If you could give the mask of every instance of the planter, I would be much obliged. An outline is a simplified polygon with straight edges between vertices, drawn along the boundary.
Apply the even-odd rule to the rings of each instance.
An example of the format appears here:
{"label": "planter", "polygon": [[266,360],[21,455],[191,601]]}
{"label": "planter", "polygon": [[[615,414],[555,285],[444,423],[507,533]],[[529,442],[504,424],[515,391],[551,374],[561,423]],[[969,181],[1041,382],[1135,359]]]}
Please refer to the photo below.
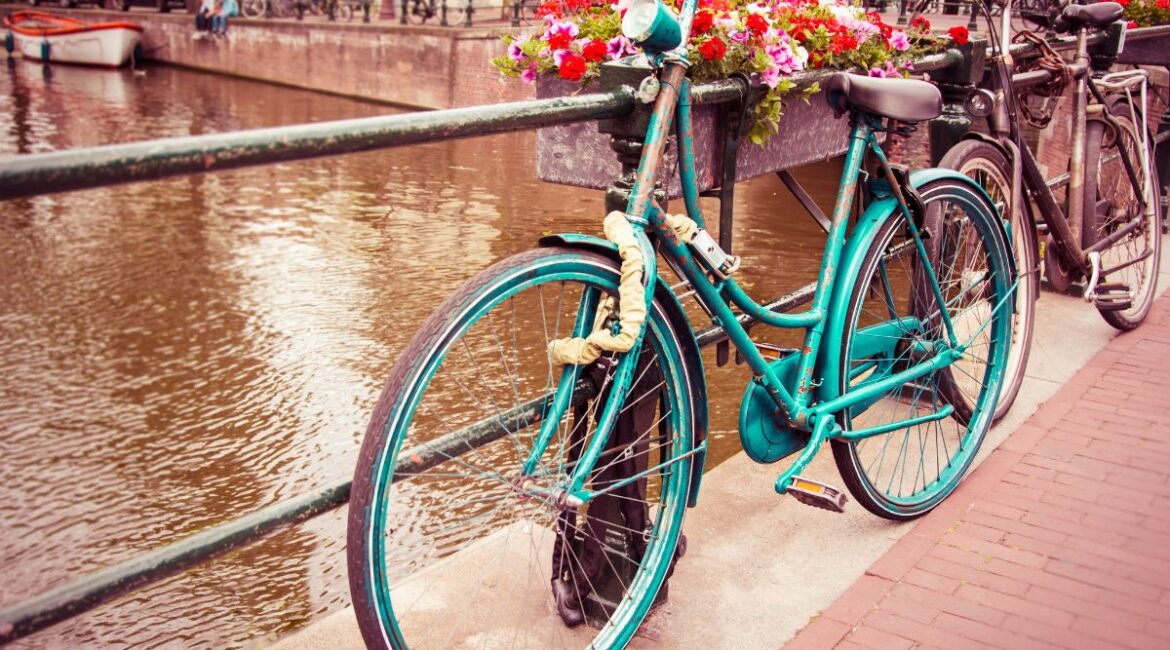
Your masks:
{"label": "planter", "polygon": [[[795,96],[787,101],[779,126],[780,131],[763,146],[755,145],[745,137],[739,140],[735,180],[740,181],[801,165],[825,160],[843,154],[848,147],[849,120],[836,118],[821,96],[817,95],[805,102]],[[538,178],[549,182],[593,189],[606,189],[621,175],[621,166],[610,144],[610,135],[599,132],[597,123],[588,122],[538,130],[537,140]],[[722,170],[723,147],[721,122],[730,105],[702,105],[694,107],[692,115],[695,144],[696,174],[700,191],[718,186]],[[673,136],[664,167],[668,178],[667,193],[670,198],[681,196],[681,190],[677,170],[677,152]],[[537,82],[537,97],[544,98],[563,96],[573,91],[575,86],[557,79],[542,79]]]}
{"label": "planter", "polygon": [[1122,52],[1119,56],[1117,62],[1124,64],[1165,66],[1168,61],[1167,51],[1170,50],[1170,32],[1153,37],[1137,39],[1133,35],[1129,36]]}

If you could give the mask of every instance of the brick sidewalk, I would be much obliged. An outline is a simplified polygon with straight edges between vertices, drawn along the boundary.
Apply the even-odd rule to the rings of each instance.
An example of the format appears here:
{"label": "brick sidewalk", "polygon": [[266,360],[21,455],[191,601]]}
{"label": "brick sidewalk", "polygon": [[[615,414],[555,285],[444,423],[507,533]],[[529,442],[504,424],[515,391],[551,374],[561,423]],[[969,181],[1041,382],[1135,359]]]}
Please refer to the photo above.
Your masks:
{"label": "brick sidewalk", "polygon": [[945,503],[917,523],[844,594],[785,647],[789,649],[1013,648],[1170,649],[1170,296],[1157,301],[1149,319],[1139,330],[1117,337],[980,465]]}

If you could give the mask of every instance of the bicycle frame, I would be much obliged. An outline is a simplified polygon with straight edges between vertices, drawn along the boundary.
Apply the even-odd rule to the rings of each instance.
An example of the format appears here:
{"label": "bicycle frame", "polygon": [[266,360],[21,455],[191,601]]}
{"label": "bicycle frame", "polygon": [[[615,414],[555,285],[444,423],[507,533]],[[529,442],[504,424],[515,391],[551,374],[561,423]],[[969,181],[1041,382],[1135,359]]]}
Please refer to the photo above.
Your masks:
{"label": "bicycle frame", "polygon": [[[894,180],[870,122],[854,115],[847,154],[811,308],[802,313],[782,314],[771,311],[749,297],[732,277],[711,281],[705,268],[667,222],[652,194],[673,122],[677,121],[680,175],[688,216],[702,227],[696,186],[685,49],[664,55],[660,90],[649,122],[642,155],[626,211],[645,261],[644,282],[647,307],[653,299],[658,253],[690,284],[714,325],[721,326],[754,373],[754,380],[764,387],[791,427],[811,433],[810,440],[799,457],[777,480],[776,490],[784,494],[790,479],[806,466],[824,441],[846,435],[832,415],[868,401],[896,387],[932,373],[958,360],[980,331],[964,342],[957,341],[947,310],[940,310],[947,337],[946,343],[923,351],[929,358],[903,370],[875,380],[843,395],[833,395],[814,380],[826,325],[834,319],[844,317],[845,301],[834,293],[845,246],[847,228],[866,150],[873,152],[890,181],[899,206],[907,215],[911,213]],[[578,507],[600,493],[583,489],[602,452],[630,388],[645,328],[633,348],[619,358],[610,392],[593,436],[574,468],[564,493],[555,495],[558,501]],[[731,309],[732,304],[768,326],[806,330],[793,386],[789,388],[755,345]],[[541,428],[522,473],[531,476],[559,426],[580,373],[578,365],[565,366],[547,417],[542,419]],[[898,428],[948,417],[953,410],[948,404],[933,414],[847,433],[850,440],[883,434]],[[938,304],[946,304],[920,234],[912,218],[906,221]],[[580,306],[574,337],[592,330],[597,295],[587,295]],[[687,34],[697,0],[687,0],[683,12],[683,34]],[[906,323],[909,317],[893,325],[884,322],[871,327],[921,328],[921,323]],[[605,488],[607,492],[662,467],[657,466]],[[679,456],[702,453],[706,443]],[[646,231],[652,232],[661,250],[657,250]],[[841,354],[827,349],[826,355]],[[1015,293],[1008,291],[1005,301]]]}
{"label": "bicycle frame", "polygon": [[[1013,74],[1014,61],[1009,53],[1004,51],[1010,40],[1012,4],[1009,0],[1003,8],[998,42],[1000,50],[994,54],[990,79],[995,95],[995,106],[988,118],[989,130],[1007,150],[1013,165],[1013,211],[1028,209],[1022,196],[1021,181],[1036,199],[1043,220],[1054,239],[1057,251],[1068,267],[1088,276],[1093,272],[1090,254],[1107,248],[1120,237],[1103,239],[1086,248],[1081,245],[1084,219],[1085,142],[1088,117],[1091,112],[1094,119],[1115,122],[1104,106],[1103,97],[1093,83],[1087,43],[1088,29],[1078,30],[1076,54],[1069,70],[1075,82],[1072,109],[1073,119],[1069,177],[1066,198],[1067,212],[1062,210],[1051,188],[1041,172],[1036,159],[1019,132],[1015,101],[1015,90],[1045,82],[1048,77],[1031,73]],[[1143,189],[1136,193],[1142,198],[1141,213],[1145,213],[1148,193],[1127,159],[1121,158],[1132,183]],[[1089,104],[1090,93],[1099,101],[1095,104]]]}

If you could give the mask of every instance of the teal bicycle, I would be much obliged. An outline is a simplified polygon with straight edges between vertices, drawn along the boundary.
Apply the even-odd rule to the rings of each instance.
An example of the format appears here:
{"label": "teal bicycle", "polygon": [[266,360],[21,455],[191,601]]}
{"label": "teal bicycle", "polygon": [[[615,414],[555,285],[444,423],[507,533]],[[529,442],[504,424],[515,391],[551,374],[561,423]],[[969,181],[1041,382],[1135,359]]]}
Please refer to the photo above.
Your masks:
{"label": "teal bicycle", "polygon": [[[897,521],[921,516],[950,494],[968,470],[991,423],[1004,377],[1017,279],[1008,234],[992,200],[968,177],[944,168],[909,171],[889,163],[878,141],[892,119],[907,124],[932,119],[942,111],[939,93],[929,82],[835,74],[823,86],[831,107],[851,122],[849,146],[814,297],[807,312],[775,313],[751,299],[733,278],[740,260],[721,250],[704,228],[696,189],[684,42],[697,1],[687,0],[674,33],[635,23],[655,12],[653,0],[629,9],[624,27],[648,54],[660,85],[627,209],[605,218],[606,239],[570,233],[543,238],[539,249],[499,261],[466,284],[427,319],[392,372],[367,430],[355,476],[349,512],[348,553],[352,599],[368,647],[625,647],[642,623],[683,550],[683,513],[696,503],[707,445],[706,388],[698,342],[679,298],[692,298],[731,341],[754,373],[741,406],[740,437],[746,452],[759,463],[795,456],[774,487],[810,505],[841,511],[845,493],[801,474],[827,441],[848,491],[866,510]],[[676,129],[686,217],[667,215],[654,197],[658,173],[671,129]],[[804,344],[796,351],[754,343],[743,323],[747,318],[772,327],[804,329]],[[671,287],[659,259],[682,281]]]}

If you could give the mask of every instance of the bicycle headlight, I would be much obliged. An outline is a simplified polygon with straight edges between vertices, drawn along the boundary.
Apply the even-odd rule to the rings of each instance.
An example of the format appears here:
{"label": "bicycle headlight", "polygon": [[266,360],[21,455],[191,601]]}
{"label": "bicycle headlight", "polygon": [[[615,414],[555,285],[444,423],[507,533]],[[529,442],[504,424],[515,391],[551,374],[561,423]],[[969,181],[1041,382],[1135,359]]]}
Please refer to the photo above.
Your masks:
{"label": "bicycle headlight", "polygon": [[991,114],[994,107],[994,97],[991,92],[985,89],[977,89],[968,96],[963,105],[966,112],[973,117],[986,117]]}
{"label": "bicycle headlight", "polygon": [[627,38],[652,52],[666,52],[680,46],[682,39],[681,28],[677,19],[660,0],[635,0],[628,9],[622,21],[622,32]]}

